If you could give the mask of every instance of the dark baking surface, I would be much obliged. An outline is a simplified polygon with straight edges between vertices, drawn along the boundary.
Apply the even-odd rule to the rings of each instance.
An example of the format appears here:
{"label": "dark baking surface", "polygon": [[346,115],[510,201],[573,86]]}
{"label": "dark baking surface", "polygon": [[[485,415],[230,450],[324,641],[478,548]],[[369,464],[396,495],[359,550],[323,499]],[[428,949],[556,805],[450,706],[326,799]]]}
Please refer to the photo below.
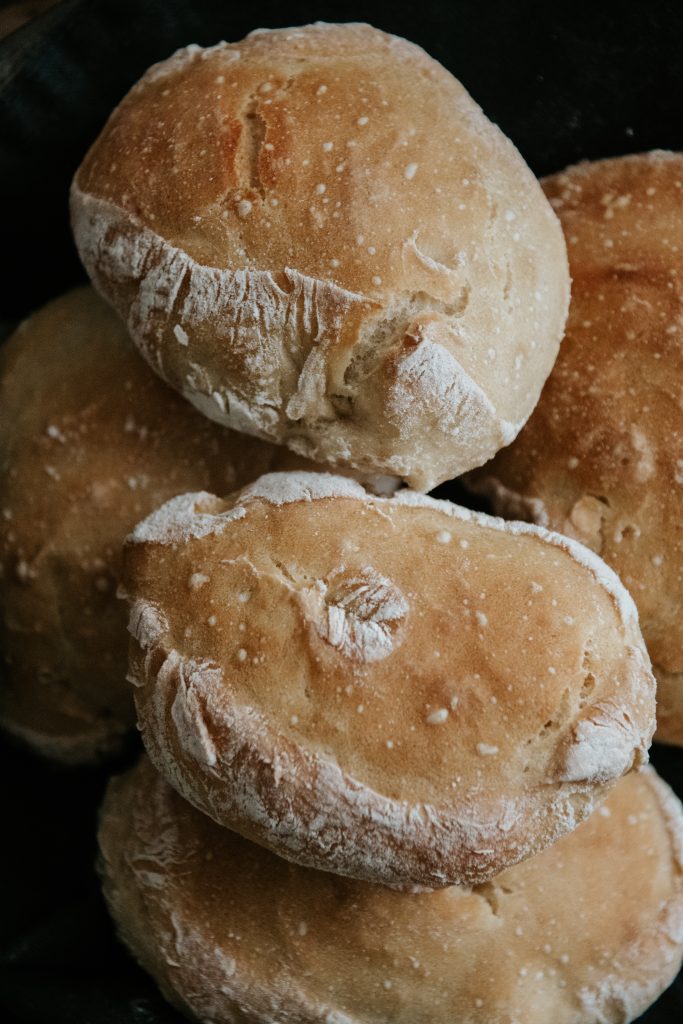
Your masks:
{"label": "dark baking surface", "polygon": [[[459,77],[484,109],[516,143],[536,173],[548,173],[576,160],[650,149],[681,148],[683,99],[683,3],[652,0],[647,4],[560,5],[512,0],[437,0],[317,4],[261,0],[257,7],[196,0],[67,0],[0,43],[0,186],[3,261],[0,324],[9,325],[83,277],[69,236],[66,199],[70,177],[113,106],[148,66],[184,43],[239,39],[254,27],[305,23],[314,20],[365,20],[419,42]],[[109,770],[59,770],[0,741],[0,771],[3,782],[3,837],[0,843],[0,1024],[172,1024],[181,1020],[118,943],[102,903],[94,870],[96,812]],[[683,1020],[683,981],[681,977],[641,1019],[641,1024],[680,1024]],[[683,795],[683,750],[655,747],[652,758],[660,773]],[[439,496],[459,498],[455,487],[440,487]],[[117,767],[135,757],[133,748]]]}

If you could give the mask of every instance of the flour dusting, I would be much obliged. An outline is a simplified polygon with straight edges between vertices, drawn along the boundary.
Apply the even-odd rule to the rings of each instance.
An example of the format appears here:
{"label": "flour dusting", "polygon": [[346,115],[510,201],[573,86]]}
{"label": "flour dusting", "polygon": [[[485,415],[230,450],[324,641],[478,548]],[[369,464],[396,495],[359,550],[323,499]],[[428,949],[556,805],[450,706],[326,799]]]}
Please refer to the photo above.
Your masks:
{"label": "flour dusting", "polygon": [[400,642],[400,626],[408,614],[409,606],[404,596],[395,584],[369,566],[362,571],[336,570],[325,581],[321,580],[312,588],[303,592],[300,597],[306,615],[313,621],[320,636],[330,645],[349,658],[369,663],[381,660],[392,654]]}

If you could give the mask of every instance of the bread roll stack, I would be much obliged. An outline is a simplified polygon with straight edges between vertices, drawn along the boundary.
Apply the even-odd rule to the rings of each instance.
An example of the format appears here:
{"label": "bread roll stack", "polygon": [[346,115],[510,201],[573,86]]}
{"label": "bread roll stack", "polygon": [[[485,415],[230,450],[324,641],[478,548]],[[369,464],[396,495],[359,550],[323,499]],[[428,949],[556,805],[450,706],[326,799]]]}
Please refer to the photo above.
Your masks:
{"label": "bread roll stack", "polygon": [[[2,465],[12,528],[3,562],[13,675],[6,719],[16,732],[58,736],[73,707],[73,735],[115,718],[91,671],[102,650],[112,659],[106,682],[123,706],[120,609],[109,602],[114,582],[129,605],[129,677],[147,755],[129,775],[112,783],[101,814],[101,869],[107,901],[124,940],[174,1004],[200,1021],[357,1024],[588,1024],[631,1020],[671,982],[683,955],[682,822],[679,802],[645,765],[654,727],[654,680],[633,601],[617,575],[589,547],[540,525],[504,522],[419,493],[482,464],[516,437],[531,413],[558,353],[568,305],[569,279],[561,225],[521,156],[447,72],[413,45],[362,25],[320,25],[252,34],[239,44],[186,48],[148,71],[112,115],[75,176],[71,197],[74,237],[86,269],[127,330],[86,290],[43,312],[8,349],[20,368],[4,374],[9,396],[46,385],[30,375],[61,309],[65,320],[50,354],[60,392],[25,408]],[[44,462],[57,504],[35,487]],[[65,542],[56,543],[64,508],[75,514]],[[134,365],[128,334],[154,373]],[[102,615],[88,613],[93,587],[102,602]],[[50,697],[34,697],[43,670]],[[381,494],[397,479],[413,488]],[[92,424],[108,446],[88,440]],[[40,638],[27,657],[27,635]]]}

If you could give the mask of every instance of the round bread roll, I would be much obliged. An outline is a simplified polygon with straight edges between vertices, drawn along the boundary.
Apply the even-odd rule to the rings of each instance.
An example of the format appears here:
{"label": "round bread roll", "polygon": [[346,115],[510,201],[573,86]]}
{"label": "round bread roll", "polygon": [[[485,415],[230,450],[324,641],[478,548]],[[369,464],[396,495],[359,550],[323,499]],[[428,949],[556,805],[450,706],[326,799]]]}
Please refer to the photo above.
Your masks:
{"label": "round bread roll", "polygon": [[131,604],[131,677],[144,741],[154,764],[187,799],[220,823],[300,864],[400,887],[483,881],[553,842],[586,817],[618,777],[645,761],[654,725],[654,684],[632,601],[610,569],[582,546],[524,523],[512,525],[407,491],[390,498],[374,498],[352,480],[323,474],[283,473],[266,476],[225,501],[205,493],[178,496],[138,526],[126,544],[123,585]]}
{"label": "round bread roll", "polygon": [[100,819],[100,867],[107,901],[122,938],[174,1005],[197,1020],[220,1024],[295,1021],[299,1024],[618,1024],[631,1022],[672,982],[683,953],[683,813],[679,802],[651,768],[621,780],[598,812],[558,844],[480,887],[454,887],[430,894],[408,895],[291,865],[213,823],[182,800],[144,759],[131,773],[110,783]]}
{"label": "round bread roll", "polygon": [[617,571],[635,599],[658,684],[657,739],[683,745],[683,518],[680,509],[683,492],[683,154],[656,152],[579,165],[545,181],[545,187],[567,233],[574,286],[569,322],[559,358],[535,412],[518,440],[478,474],[473,485],[491,495],[497,513],[530,519],[576,538],[600,554]]}
{"label": "round bread roll", "polygon": [[533,408],[557,354],[567,311],[569,284],[565,246],[557,220],[521,156],[448,72],[416,46],[365,25],[321,25],[253,33],[240,43],[187,48],[149,70],[114,112],[75,176],[72,192],[72,220],[78,250],[92,280],[125,319],[132,337],[152,367],[209,417],[236,429],[279,442],[316,461],[399,476],[421,490],[481,464],[515,436]]}
{"label": "round bread roll", "polygon": [[0,690],[0,725],[42,753],[68,763],[87,761],[115,750],[134,721],[134,707],[126,676],[127,650],[125,607],[116,599],[122,541],[137,521],[169,497],[190,487],[232,488],[254,478],[271,465],[278,449],[255,439],[240,437],[209,422],[162,384],[138,356],[117,317],[89,287],[62,296],[23,323],[0,353],[0,648],[4,662]]}

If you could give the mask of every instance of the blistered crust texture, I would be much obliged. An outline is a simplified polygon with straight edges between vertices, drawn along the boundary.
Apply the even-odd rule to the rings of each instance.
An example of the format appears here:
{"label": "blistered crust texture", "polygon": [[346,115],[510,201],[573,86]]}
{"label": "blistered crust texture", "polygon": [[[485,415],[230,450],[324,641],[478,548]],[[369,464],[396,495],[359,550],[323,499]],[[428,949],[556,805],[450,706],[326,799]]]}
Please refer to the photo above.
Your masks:
{"label": "blistered crust texture", "polygon": [[482,881],[553,842],[583,819],[618,777],[645,761],[654,725],[654,684],[632,601],[615,576],[594,554],[572,541],[526,524],[509,524],[407,491],[390,498],[372,497],[355,480],[323,474],[270,473],[225,501],[206,493],[178,496],[136,527],[126,547],[124,584],[131,607],[131,672],[144,742],[155,765],[185,797],[219,822],[298,863],[400,887]]}
{"label": "blistered crust texture", "polygon": [[97,288],[115,305],[149,364],[205,414],[236,429],[273,439],[314,460],[399,476],[423,490],[481,463],[514,437],[530,413],[556,356],[569,302],[566,252],[558,222],[523,159],[451,75],[416,46],[363,25],[320,25],[252,34],[238,44],[186,48],[148,71],[113,114],[74,178],[71,215],[79,253]]}
{"label": "blistered crust texture", "polygon": [[490,493],[497,512],[538,522],[572,536],[596,551],[616,570],[635,599],[659,687],[658,740],[683,744],[683,472],[683,155],[657,152],[578,165],[545,181],[544,187],[564,227],[568,242],[573,288],[567,332],[559,357],[534,414],[515,443],[476,475],[475,486]]}
{"label": "blistered crust texture", "polygon": [[598,812],[558,844],[482,886],[448,888],[437,893],[409,895],[293,866],[217,826],[188,805],[143,761],[132,773],[111,783],[102,812],[100,831],[101,867],[105,896],[122,937],[171,1002],[197,1020],[223,1024],[292,1020],[303,1024],[515,1024],[629,1024],[670,984],[679,968],[683,946],[683,901],[681,881],[682,816],[679,801],[651,769],[621,780]]}
{"label": "blistered crust texture", "polygon": [[113,753],[135,721],[127,671],[126,610],[116,598],[123,540],[135,523],[175,493],[203,486],[226,490],[242,485],[273,465],[279,450],[269,444],[235,434],[207,421],[161,382],[141,360],[117,317],[91,288],[78,289],[53,302],[22,324],[0,353],[0,643],[3,656],[0,719],[3,729],[50,758],[75,764]]}

